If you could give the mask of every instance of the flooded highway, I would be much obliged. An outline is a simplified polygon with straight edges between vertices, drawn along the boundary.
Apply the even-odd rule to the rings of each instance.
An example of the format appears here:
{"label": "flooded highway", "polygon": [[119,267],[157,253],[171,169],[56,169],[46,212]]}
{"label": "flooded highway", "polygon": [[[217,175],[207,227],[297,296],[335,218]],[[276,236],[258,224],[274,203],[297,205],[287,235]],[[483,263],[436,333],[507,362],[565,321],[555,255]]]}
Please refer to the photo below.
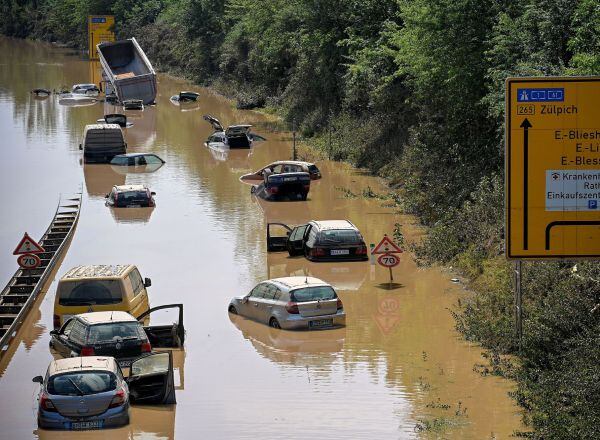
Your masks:
{"label": "flooded highway", "polygon": [[[519,411],[507,395],[512,383],[472,371],[475,364],[484,362],[480,347],[462,341],[449,310],[465,292],[449,280],[452,276],[436,268],[418,268],[406,252],[393,273],[397,288],[387,291],[388,271],[365,262],[313,263],[281,253],[266,253],[266,222],[297,224],[313,219],[349,219],[360,229],[367,243],[376,243],[400,222],[409,241],[419,235],[413,218],[398,215],[380,199],[360,196],[367,187],[379,194],[385,191],[378,180],[340,163],[318,162],[324,178],[312,184],[307,202],[269,202],[255,198],[238,178],[273,161],[291,157],[290,134],[267,132],[268,116],[234,109],[229,101],[205,89],[159,74],[157,106],[126,112],[133,126],[124,130],[129,152],[154,152],[167,162],[160,168],[134,170],[108,165],[83,164],[79,145],[84,126],[115,110],[104,103],[80,107],[59,105],[55,95],[40,101],[29,93],[35,87],[55,89],[77,83],[98,82],[97,67],[63,48],[0,37],[0,123],[4,160],[0,161],[0,181],[4,190],[3,222],[0,231],[0,279],[8,280],[17,267],[12,251],[24,231],[39,239],[52,217],[60,193],[84,192],[80,220],[64,260],[0,364],[1,439],[175,439],[254,439],[258,438],[381,439],[441,438],[450,439],[505,439],[521,427]],[[174,350],[178,404],[169,406],[132,406],[130,426],[108,431],[54,432],[38,429],[36,422],[38,386],[30,378],[44,373],[53,356],[48,346],[57,280],[72,267],[81,264],[137,264],[143,277],[150,277],[149,304],[184,303],[186,337],[185,350]],[[312,275],[331,283],[337,290],[347,314],[346,328],[311,332],[281,331],[226,313],[231,297],[249,292],[260,280],[289,275]],[[226,124],[247,123],[268,140],[255,143],[251,150],[215,151],[202,146],[213,129],[201,116],[209,112]],[[157,193],[155,208],[112,209],[105,206],[105,196],[114,184],[144,184]],[[182,90],[200,92],[198,105],[176,106],[168,99]]]}

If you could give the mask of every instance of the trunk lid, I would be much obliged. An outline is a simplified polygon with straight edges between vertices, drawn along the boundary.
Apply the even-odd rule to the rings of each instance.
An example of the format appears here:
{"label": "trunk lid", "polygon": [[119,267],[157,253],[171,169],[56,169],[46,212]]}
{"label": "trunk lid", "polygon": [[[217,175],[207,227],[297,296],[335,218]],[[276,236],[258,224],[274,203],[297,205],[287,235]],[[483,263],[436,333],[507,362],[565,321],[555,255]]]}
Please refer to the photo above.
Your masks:
{"label": "trunk lid", "polygon": [[322,300],[302,302],[297,303],[300,314],[303,317],[309,317],[327,315],[335,314],[337,311],[337,298],[330,300]]}
{"label": "trunk lid", "polygon": [[105,392],[81,396],[75,395],[50,395],[50,398],[57,410],[60,414],[67,417],[82,418],[96,416],[105,412],[108,408],[115,394],[115,390]]}
{"label": "trunk lid", "polygon": [[139,339],[129,339],[125,338],[109,342],[97,343],[93,345],[95,356],[111,356],[117,359],[131,358],[138,357],[142,354],[141,348],[143,342]]}

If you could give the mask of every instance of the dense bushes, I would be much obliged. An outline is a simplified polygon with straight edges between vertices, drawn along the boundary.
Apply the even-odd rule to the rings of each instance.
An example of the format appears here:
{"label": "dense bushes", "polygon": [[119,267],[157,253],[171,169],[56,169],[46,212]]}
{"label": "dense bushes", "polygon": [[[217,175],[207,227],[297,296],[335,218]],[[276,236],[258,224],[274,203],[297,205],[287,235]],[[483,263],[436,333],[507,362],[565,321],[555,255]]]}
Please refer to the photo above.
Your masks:
{"label": "dense bushes", "polygon": [[600,432],[599,305],[600,268],[594,263],[580,264],[576,273],[568,263],[527,264],[525,275],[525,338],[518,352],[512,329],[511,265],[503,257],[503,148],[504,86],[505,77],[523,75],[600,74],[600,8],[598,0],[56,0],[6,0],[0,3],[0,33],[56,41],[84,48],[87,14],[114,13],[119,37],[136,36],[156,66],[220,88],[230,95],[237,95],[240,107],[266,106],[276,110],[334,159],[346,160],[390,178],[399,191],[404,209],[419,216],[431,231],[416,254],[422,261],[450,263],[471,277],[474,295],[463,302],[457,314],[458,328],[470,339],[480,341],[494,352],[493,360],[502,354],[519,354],[516,368],[509,372],[518,382],[517,400],[524,408],[537,438],[596,438]]}

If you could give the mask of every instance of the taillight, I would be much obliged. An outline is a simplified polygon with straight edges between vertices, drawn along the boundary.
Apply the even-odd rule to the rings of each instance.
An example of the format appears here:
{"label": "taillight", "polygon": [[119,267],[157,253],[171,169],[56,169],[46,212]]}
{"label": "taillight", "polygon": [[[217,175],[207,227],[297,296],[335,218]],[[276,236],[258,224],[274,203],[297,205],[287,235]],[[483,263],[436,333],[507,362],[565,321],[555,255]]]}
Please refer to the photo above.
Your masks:
{"label": "taillight", "polygon": [[308,191],[310,189],[310,185],[308,184],[309,185],[304,185],[304,190]]}
{"label": "taillight", "polygon": [[294,302],[288,302],[285,307],[287,312],[290,314],[299,314],[298,304]]}
{"label": "taillight", "polygon": [[60,316],[55,314],[53,316],[53,325],[54,329],[59,329],[61,325],[60,318]]}
{"label": "taillight", "polygon": [[40,409],[51,412],[55,412],[57,411],[53,403],[45,392],[43,392],[40,397],[39,402]]}
{"label": "taillight", "polygon": [[278,188],[276,187],[272,187],[268,189],[268,192],[272,194],[274,194],[278,192]]}
{"label": "taillight", "polygon": [[117,206],[118,197],[118,193],[116,191],[114,194],[114,205]]}
{"label": "taillight", "polygon": [[152,348],[151,349],[151,344],[148,342],[143,342],[141,346],[141,352],[144,353],[151,352]]}
{"label": "taillight", "polygon": [[337,298],[337,310],[339,310],[343,309],[343,304],[340,298]]}
{"label": "taillight", "polygon": [[125,390],[121,387],[116,393],[109,405],[109,408],[112,408],[120,406],[124,404],[126,400],[125,395]]}
{"label": "taillight", "polygon": [[325,256],[325,250],[322,248],[312,248],[309,253],[310,253],[311,256]]}
{"label": "taillight", "polygon": [[356,249],[356,255],[366,255],[367,253],[367,249],[365,245],[362,245]]}
{"label": "taillight", "polygon": [[80,354],[82,357],[85,356],[92,356],[95,354],[94,349],[93,347],[82,347]]}

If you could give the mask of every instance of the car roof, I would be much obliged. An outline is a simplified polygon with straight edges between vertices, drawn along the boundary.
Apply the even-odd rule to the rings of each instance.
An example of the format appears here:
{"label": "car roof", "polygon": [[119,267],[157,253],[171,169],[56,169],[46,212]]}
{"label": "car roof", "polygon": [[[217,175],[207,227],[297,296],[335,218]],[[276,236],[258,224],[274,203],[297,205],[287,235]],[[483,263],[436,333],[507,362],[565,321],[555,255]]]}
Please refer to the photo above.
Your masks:
{"label": "car roof", "polygon": [[282,164],[283,165],[298,165],[302,166],[303,165],[308,167],[309,166],[314,165],[314,163],[307,162],[301,161],[283,160],[285,161],[276,161],[266,166],[270,166]]}
{"label": "car roof", "polygon": [[91,325],[100,324],[110,323],[129,322],[138,322],[133,316],[126,312],[122,311],[102,311],[100,312],[92,312],[84,313],[77,315],[80,319]]}
{"label": "car roof", "polygon": [[80,265],[74,267],[64,274],[61,280],[88,278],[119,278],[130,268],[135,266],[128,264],[126,265]]}
{"label": "car roof", "polygon": [[137,185],[115,185],[114,187],[117,191],[117,192],[138,191],[144,191],[148,188],[144,185],[139,184]]}
{"label": "car roof", "polygon": [[358,230],[350,221],[346,220],[326,220],[316,221],[314,220],[310,222],[314,224],[321,230],[345,229],[348,230]]}
{"label": "car roof", "polygon": [[135,157],[148,155],[152,155],[156,156],[156,154],[152,153],[129,153],[125,154],[120,154],[113,157]]}
{"label": "car roof", "polygon": [[49,364],[48,375],[50,376],[75,371],[88,371],[92,370],[105,371],[109,371],[113,372],[116,371],[116,365],[114,357],[103,357],[88,356],[84,357],[74,357],[55,360]]}
{"label": "car roof", "polygon": [[291,277],[283,277],[269,280],[267,281],[278,285],[288,291],[300,288],[322,286],[331,286],[324,281],[314,277],[306,276],[293,276]]}
{"label": "car roof", "polygon": [[101,124],[89,124],[85,126],[84,132],[86,132],[90,130],[117,130],[121,131],[121,127],[117,124],[111,124],[103,123]]}

